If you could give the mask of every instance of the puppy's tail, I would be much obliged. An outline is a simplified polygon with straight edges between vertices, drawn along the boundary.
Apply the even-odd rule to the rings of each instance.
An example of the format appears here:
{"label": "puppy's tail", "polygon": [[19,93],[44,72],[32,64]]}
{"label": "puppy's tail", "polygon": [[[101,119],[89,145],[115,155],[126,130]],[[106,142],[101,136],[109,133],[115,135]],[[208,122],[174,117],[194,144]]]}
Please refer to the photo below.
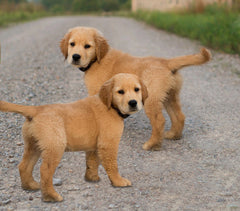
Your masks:
{"label": "puppy's tail", "polygon": [[39,107],[33,106],[28,106],[15,104],[3,101],[0,101],[0,111],[7,112],[12,112],[21,114],[27,118],[28,119],[32,119],[36,114],[37,112],[37,108]]}
{"label": "puppy's tail", "polygon": [[211,59],[211,55],[210,51],[205,48],[202,48],[198,54],[182,56],[174,58],[167,60],[168,65],[170,69],[173,73],[175,73],[180,69],[186,66],[195,65],[199,65],[203,64],[207,62]]}

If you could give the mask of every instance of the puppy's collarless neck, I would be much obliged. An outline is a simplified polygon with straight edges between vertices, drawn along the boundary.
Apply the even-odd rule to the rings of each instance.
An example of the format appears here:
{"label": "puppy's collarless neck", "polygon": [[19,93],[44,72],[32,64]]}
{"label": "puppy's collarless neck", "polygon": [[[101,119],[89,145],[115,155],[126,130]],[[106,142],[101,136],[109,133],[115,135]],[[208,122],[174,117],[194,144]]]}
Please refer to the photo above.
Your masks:
{"label": "puppy's collarless neck", "polygon": [[93,60],[89,63],[87,67],[80,67],[79,70],[83,72],[86,72],[89,68],[90,70],[90,68],[92,65],[93,64],[98,60],[96,59]]}
{"label": "puppy's collarless neck", "polygon": [[121,118],[125,119],[130,116],[129,114],[125,114],[121,113],[121,111],[119,109],[112,105],[111,107],[116,111]]}

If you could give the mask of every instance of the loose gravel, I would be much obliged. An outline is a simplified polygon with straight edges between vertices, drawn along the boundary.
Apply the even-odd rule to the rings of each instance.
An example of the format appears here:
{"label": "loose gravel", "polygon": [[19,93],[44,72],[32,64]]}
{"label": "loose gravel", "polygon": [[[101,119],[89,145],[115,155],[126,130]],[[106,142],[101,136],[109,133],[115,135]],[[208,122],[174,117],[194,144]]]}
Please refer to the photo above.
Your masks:
{"label": "loose gravel", "polygon": [[[61,162],[55,173],[56,190],[64,197],[63,203],[45,203],[41,201],[41,191],[33,192],[21,189],[19,173],[17,166],[21,160],[23,152],[23,143],[21,133],[21,127],[25,119],[18,114],[0,113],[0,210],[172,210],[229,210],[240,209],[240,69],[240,58],[236,56],[213,52],[213,60],[207,64],[199,67],[189,67],[181,70],[184,80],[181,96],[182,107],[186,117],[186,123],[182,139],[176,141],[164,140],[163,147],[160,151],[151,152],[142,150],[143,143],[150,137],[151,131],[150,123],[143,111],[130,117],[125,120],[125,129],[119,149],[118,161],[120,174],[133,182],[132,188],[116,188],[112,187],[103,168],[98,169],[101,181],[97,183],[89,183],[84,180],[85,166],[85,156],[84,152],[65,153]],[[16,103],[35,105],[70,102],[87,96],[86,90],[83,79],[83,73],[65,63],[59,48],[59,42],[69,28],[77,26],[88,26],[95,27],[104,33],[111,46],[137,56],[146,56],[150,55],[168,58],[197,52],[200,47],[199,43],[164,32],[127,18],[111,17],[71,16],[45,18],[7,28],[0,29],[0,38],[2,49],[0,69],[0,99]],[[39,180],[39,161],[34,171],[35,178]],[[167,116],[166,130],[170,127],[170,122]]]}

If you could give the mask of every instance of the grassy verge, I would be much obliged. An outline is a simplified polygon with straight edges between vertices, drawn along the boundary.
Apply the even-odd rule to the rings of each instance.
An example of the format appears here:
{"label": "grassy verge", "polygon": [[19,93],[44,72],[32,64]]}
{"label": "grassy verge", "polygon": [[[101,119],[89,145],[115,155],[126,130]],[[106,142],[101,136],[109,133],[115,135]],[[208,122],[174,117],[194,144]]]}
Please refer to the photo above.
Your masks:
{"label": "grassy verge", "polygon": [[39,18],[45,16],[49,15],[49,14],[41,4],[34,3],[30,3],[25,0],[17,1],[15,1],[20,3],[14,3],[14,1],[2,1],[0,0],[0,26],[5,26],[14,23],[26,21]]}
{"label": "grassy verge", "polygon": [[156,27],[162,29],[175,33],[188,38],[199,40],[202,44],[218,50],[226,52],[240,55],[240,16],[239,12],[228,11],[220,8],[209,7],[205,9],[203,13],[193,13],[189,12],[181,13],[163,13],[156,11],[151,12],[149,11],[139,11],[130,14],[130,16],[143,21]]}
{"label": "grassy verge", "polygon": [[0,11],[0,26],[6,26],[12,23],[14,23],[26,21],[35,19],[46,16],[50,15],[48,13],[43,11],[39,12],[32,12],[22,11],[8,12],[4,12]]}

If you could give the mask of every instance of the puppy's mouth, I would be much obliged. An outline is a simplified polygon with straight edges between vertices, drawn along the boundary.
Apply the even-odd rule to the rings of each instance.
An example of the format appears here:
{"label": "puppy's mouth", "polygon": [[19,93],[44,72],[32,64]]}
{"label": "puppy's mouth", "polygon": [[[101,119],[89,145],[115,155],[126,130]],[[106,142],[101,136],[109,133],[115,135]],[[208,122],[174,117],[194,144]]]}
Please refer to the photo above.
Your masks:
{"label": "puppy's mouth", "polygon": [[84,72],[89,69],[90,65],[89,67],[89,64],[85,65],[81,65],[80,62],[81,61],[72,61],[71,64],[76,67],[81,71]]}
{"label": "puppy's mouth", "polygon": [[128,114],[132,114],[138,112],[139,110],[137,107],[135,108],[129,108],[129,110]]}
{"label": "puppy's mouth", "polygon": [[93,64],[98,60],[96,59],[93,60],[89,62],[89,63],[84,65],[80,65],[80,62],[77,64],[74,65],[78,67],[80,71],[85,72],[89,69],[90,69]]}
{"label": "puppy's mouth", "polygon": [[80,71],[85,72],[90,68],[90,65],[85,66],[87,67],[81,66],[83,67],[79,66],[81,67],[78,67]]}
{"label": "puppy's mouth", "polygon": [[75,66],[80,67],[80,61],[74,61],[74,60],[70,63]]}
{"label": "puppy's mouth", "polygon": [[129,107],[131,108],[128,108],[127,112],[126,110],[122,111],[121,110],[119,111],[125,115],[130,115],[135,113],[139,111],[138,107],[133,108]]}

